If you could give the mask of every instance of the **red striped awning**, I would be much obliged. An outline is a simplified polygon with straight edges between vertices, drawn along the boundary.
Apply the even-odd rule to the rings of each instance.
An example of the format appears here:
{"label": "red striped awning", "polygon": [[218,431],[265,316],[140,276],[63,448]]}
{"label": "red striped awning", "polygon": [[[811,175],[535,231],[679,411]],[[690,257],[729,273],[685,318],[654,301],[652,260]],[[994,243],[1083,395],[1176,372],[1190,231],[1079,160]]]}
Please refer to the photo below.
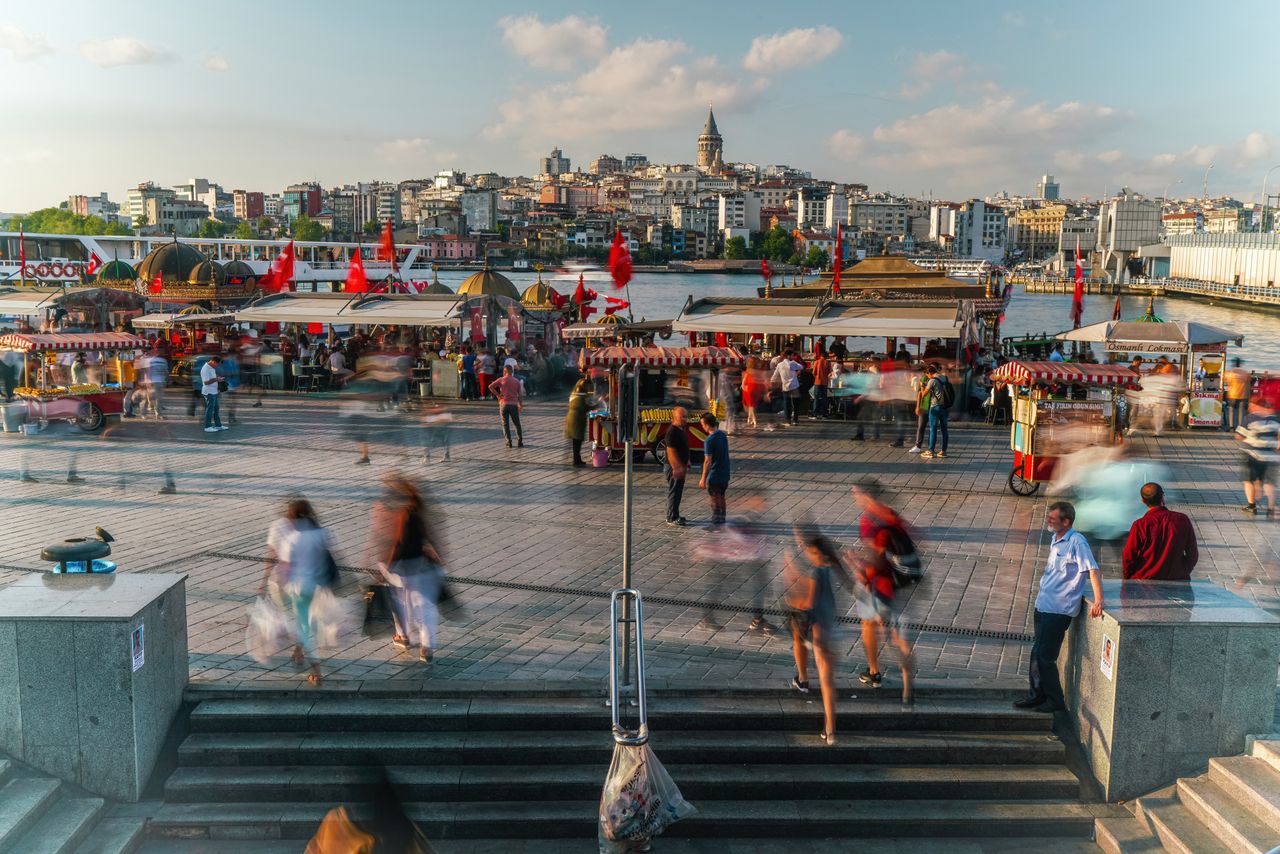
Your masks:
{"label": "red striped awning", "polygon": [[1026,385],[1038,382],[1063,382],[1104,385],[1137,385],[1142,377],[1129,367],[1121,365],[1041,361],[1011,361],[992,372],[991,379],[996,384]]}
{"label": "red striped awning", "polygon": [[11,334],[0,336],[0,349],[19,350],[28,352],[47,351],[89,351],[146,349],[149,343],[146,339],[131,334],[114,332],[96,333]]}
{"label": "red striped awning", "polygon": [[615,367],[623,365],[635,365],[643,367],[710,367],[743,366],[744,356],[734,348],[718,347],[670,348],[669,347],[607,347],[582,350],[582,367]]}

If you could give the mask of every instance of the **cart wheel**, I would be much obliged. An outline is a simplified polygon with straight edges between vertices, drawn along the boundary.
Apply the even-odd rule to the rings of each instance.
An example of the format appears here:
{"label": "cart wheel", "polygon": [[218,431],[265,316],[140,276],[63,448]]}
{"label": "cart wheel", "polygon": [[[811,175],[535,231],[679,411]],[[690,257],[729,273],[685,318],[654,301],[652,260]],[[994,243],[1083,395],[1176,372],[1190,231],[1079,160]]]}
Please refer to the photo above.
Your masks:
{"label": "cart wheel", "polygon": [[101,428],[105,422],[105,416],[101,409],[95,404],[84,401],[78,409],[75,423],[81,429],[87,432],[92,432]]}
{"label": "cart wheel", "polygon": [[666,450],[667,446],[664,438],[659,440],[653,445],[652,452],[655,462],[659,465],[663,465],[666,458]]}
{"label": "cart wheel", "polygon": [[622,462],[624,459],[625,451],[622,449],[614,449],[610,448],[608,454],[608,459],[611,464],[616,464]]}
{"label": "cart wheel", "polygon": [[1030,496],[1036,493],[1039,489],[1041,484],[1037,481],[1029,481],[1021,477],[1016,467],[1010,474],[1008,480],[1008,486],[1011,492],[1020,496]]}

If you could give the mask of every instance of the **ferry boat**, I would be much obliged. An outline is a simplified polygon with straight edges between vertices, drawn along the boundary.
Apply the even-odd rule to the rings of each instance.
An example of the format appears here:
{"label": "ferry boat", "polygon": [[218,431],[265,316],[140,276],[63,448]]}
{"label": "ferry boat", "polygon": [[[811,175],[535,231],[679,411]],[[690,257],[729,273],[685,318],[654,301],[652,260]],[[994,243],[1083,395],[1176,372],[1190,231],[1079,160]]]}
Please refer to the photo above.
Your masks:
{"label": "ferry boat", "polygon": [[[123,261],[135,267],[153,248],[176,241],[173,236],[27,234],[20,236],[26,260],[25,269],[20,262],[23,256],[18,232],[0,231],[0,286],[19,284],[57,286],[83,283],[91,280],[98,269],[114,261]],[[308,242],[295,241],[295,286],[298,290],[332,291],[334,282],[345,281],[350,260],[357,249],[361,251],[367,277],[373,282],[392,274],[390,262],[375,260],[377,245],[329,241]],[[236,260],[247,263],[258,277],[264,274],[287,243],[287,239],[259,240],[192,238],[177,238],[179,242],[194,248],[221,264]],[[409,281],[431,279],[433,261],[421,244],[397,244],[397,268],[402,279]]]}

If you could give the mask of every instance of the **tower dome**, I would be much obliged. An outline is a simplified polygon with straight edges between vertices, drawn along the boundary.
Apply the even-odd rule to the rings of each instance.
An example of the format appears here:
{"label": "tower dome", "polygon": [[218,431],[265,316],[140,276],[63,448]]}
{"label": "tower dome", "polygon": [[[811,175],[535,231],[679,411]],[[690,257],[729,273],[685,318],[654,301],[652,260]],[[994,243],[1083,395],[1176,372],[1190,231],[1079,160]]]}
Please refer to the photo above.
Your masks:
{"label": "tower dome", "polygon": [[697,142],[697,165],[699,169],[707,171],[718,171],[722,166],[723,140],[718,130],[713,110],[709,104],[708,116]]}

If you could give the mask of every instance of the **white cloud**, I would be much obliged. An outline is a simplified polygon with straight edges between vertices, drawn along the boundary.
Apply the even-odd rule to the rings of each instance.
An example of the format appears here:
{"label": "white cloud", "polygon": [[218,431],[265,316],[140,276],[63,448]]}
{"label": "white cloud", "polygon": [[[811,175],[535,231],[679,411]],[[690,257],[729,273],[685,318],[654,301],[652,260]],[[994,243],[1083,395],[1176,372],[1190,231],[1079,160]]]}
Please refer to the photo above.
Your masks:
{"label": "white cloud", "polygon": [[603,55],[607,46],[607,28],[595,21],[570,15],[555,23],[544,23],[535,15],[507,16],[497,22],[503,33],[503,41],[532,67],[551,70],[566,71],[576,66],[580,60],[591,60]]}
{"label": "white cloud", "polygon": [[1272,152],[1274,145],[1272,138],[1268,134],[1258,131],[1250,132],[1241,142],[1241,157],[1246,160],[1258,160],[1266,157]]}
{"label": "white cloud", "polygon": [[[943,49],[931,52],[914,54],[906,72],[906,78],[894,93],[899,99],[914,100],[928,93],[941,83],[956,85],[963,84],[971,89],[975,84],[965,80],[973,73],[973,68],[965,57],[955,52]],[[987,94],[991,94],[990,88],[993,84],[983,83],[976,86]]]}
{"label": "white cloud", "polygon": [[808,67],[817,64],[839,48],[845,39],[840,32],[826,24],[815,28],[798,28],[785,32],[755,38],[742,61],[743,66],[748,70],[760,74],[770,74],[793,68]]}
{"label": "white cloud", "polygon": [[1150,165],[1155,168],[1164,168],[1172,165],[1178,160],[1178,155],[1173,153],[1161,153],[1150,158]]}
{"label": "white cloud", "polygon": [[561,83],[522,89],[499,106],[500,121],[485,130],[487,135],[499,137],[511,134],[532,135],[552,142],[576,136],[666,128],[696,120],[709,103],[729,108],[742,102],[750,93],[711,57],[685,61],[689,46],[677,41],[641,39],[613,49],[583,74]]}
{"label": "white cloud", "polygon": [[385,160],[403,160],[423,156],[430,144],[430,139],[422,137],[415,137],[411,138],[400,138],[387,141],[375,146],[375,152]]}
{"label": "white cloud", "polygon": [[29,61],[54,52],[45,35],[40,33],[29,33],[12,24],[0,25],[0,50],[9,50],[17,61]]}
{"label": "white cloud", "polygon": [[846,129],[840,129],[831,134],[827,140],[827,145],[832,154],[838,158],[851,161],[859,158],[865,153],[867,144],[865,138]]}
{"label": "white cloud", "polygon": [[1096,155],[1096,159],[1103,163],[1112,164],[1120,161],[1124,156],[1123,152],[1117,149],[1100,152]]}
{"label": "white cloud", "polygon": [[1219,153],[1223,147],[1219,145],[1193,145],[1187,151],[1184,156],[1192,161],[1195,165],[1206,167],[1213,164]]}
{"label": "white cloud", "polygon": [[154,64],[169,61],[173,56],[167,51],[153,47],[135,37],[116,37],[108,39],[87,41],[80,44],[80,54],[90,62],[101,67]]}
{"label": "white cloud", "polygon": [[229,61],[223,56],[216,53],[205,58],[203,62],[203,67],[207,70],[220,73],[224,72],[228,72],[231,68]]}

